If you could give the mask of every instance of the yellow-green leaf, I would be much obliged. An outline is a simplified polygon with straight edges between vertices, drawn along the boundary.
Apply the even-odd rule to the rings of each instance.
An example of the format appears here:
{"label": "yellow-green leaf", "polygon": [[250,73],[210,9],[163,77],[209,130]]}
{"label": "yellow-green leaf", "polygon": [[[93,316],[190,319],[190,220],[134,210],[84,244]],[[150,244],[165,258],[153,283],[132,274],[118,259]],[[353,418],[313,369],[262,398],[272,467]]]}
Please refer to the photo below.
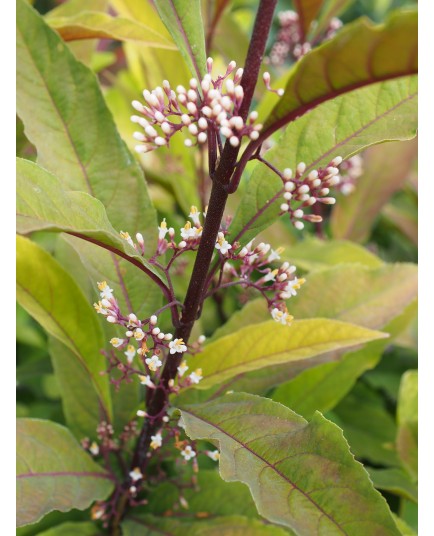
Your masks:
{"label": "yellow-green leaf", "polygon": [[83,11],[69,17],[50,17],[48,21],[51,27],[55,29],[65,41],[69,41],[98,38],[99,39],[110,39],[122,41],[133,41],[138,43],[142,46],[175,50],[174,44],[151,28],[139,22],[129,19],[121,17],[113,17],[103,12],[91,11]]}
{"label": "yellow-green leaf", "polygon": [[91,381],[99,400],[101,412],[101,418],[111,419],[112,413],[108,377],[99,373],[105,369],[105,363],[100,351],[104,344],[100,325],[95,312],[74,281],[54,259],[44,250],[26,238],[17,236],[17,299],[24,309],[31,315],[53,336],[58,339],[71,350],[71,354],[77,361]]}
{"label": "yellow-green leaf", "polygon": [[203,352],[189,359],[188,363],[191,370],[202,368],[204,378],[196,387],[200,389],[205,389],[240,374],[273,365],[306,359],[334,350],[350,347],[387,336],[388,335],[351,324],[327,319],[295,320],[291,326],[282,326],[272,320],[243,328],[208,345]]}

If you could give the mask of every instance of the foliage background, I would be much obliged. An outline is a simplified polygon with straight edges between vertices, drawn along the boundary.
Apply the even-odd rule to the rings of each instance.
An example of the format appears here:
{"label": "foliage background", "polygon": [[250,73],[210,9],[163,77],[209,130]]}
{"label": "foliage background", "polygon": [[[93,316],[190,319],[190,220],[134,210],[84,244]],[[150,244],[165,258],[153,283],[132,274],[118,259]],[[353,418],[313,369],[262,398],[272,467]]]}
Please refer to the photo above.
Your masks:
{"label": "foliage background", "polygon": [[[361,201],[357,203],[349,197],[339,199],[326,232],[331,240],[347,240],[352,243],[340,242],[336,253],[332,252],[321,266],[313,265],[319,255],[317,242],[312,242],[313,253],[301,247],[300,257],[294,256],[300,236],[288,225],[281,221],[263,233],[264,240],[284,243],[298,265],[309,273],[314,268],[326,269],[326,273],[311,274],[312,280],[318,279],[318,288],[323,288],[321,277],[333,279],[334,270],[348,270],[347,280],[352,281],[351,269],[358,275],[366,268],[382,267],[382,263],[417,263],[417,169],[415,143],[411,141],[379,145],[368,150],[365,155],[365,170],[355,195],[362,195],[364,187],[374,198],[376,177],[384,177],[389,187],[376,195],[382,198],[382,204],[371,208]],[[369,467],[375,484],[383,493],[392,509],[413,531],[417,531],[417,515],[415,483],[411,475],[414,469],[403,470],[394,446],[399,432],[399,402],[402,386],[417,368],[417,352],[415,307],[408,307],[405,328],[399,330],[391,345],[379,350],[378,362],[374,360],[360,373],[350,391],[325,407],[327,417],[342,427],[354,453]],[[47,333],[18,305],[17,312],[17,416],[41,418],[65,424],[59,387],[50,357]],[[130,102],[145,87],[153,87],[160,83],[161,73],[153,75],[143,71],[141,62],[130,52],[130,63],[126,64],[125,45],[104,40],[90,50],[79,43],[72,44],[75,53],[96,71],[104,91],[104,96],[124,140],[132,149],[134,142],[130,136],[134,128],[129,124]],[[188,211],[193,188],[189,190],[190,174],[177,180],[179,170],[173,161],[173,176],[163,173],[163,162],[156,158],[146,172],[151,197],[161,216],[169,215],[183,224],[183,212]],[[343,22],[350,22],[362,14],[377,22],[382,22],[393,9],[411,6],[415,2],[359,0],[351,3],[342,16]],[[234,12],[227,26],[236,25],[237,32],[230,36],[239,39],[239,46],[234,48],[242,61],[247,33],[251,26],[253,1],[234,2]],[[291,380],[290,392],[297,393],[297,384],[301,385],[302,398],[288,406],[309,418],[320,402],[314,398],[310,404],[305,399],[305,381],[316,382],[315,375],[327,370],[320,364],[317,368],[303,372]],[[70,245],[61,237],[41,232],[31,238],[61,261],[68,263],[73,255]],[[230,318],[239,307],[235,297],[226,301],[221,311],[216,303],[205,310],[203,320],[207,334],[211,334],[224,319]],[[88,520],[88,512],[73,511],[64,516],[54,512],[37,525],[21,528],[17,534],[36,534],[60,520]],[[36,151],[25,137],[21,122],[17,120],[17,155],[32,160]],[[77,258],[73,274],[88,296],[92,295],[89,281],[79,268],[80,264]],[[56,6],[50,1],[38,1],[33,4],[41,14],[48,14]],[[229,53],[223,49],[228,38],[224,34],[216,45],[224,56]],[[276,401],[285,396],[284,384],[272,395]],[[349,222],[353,218],[364,223],[362,229],[352,228]],[[404,290],[398,277],[393,299]],[[229,209],[234,211],[240,200],[235,196]],[[280,2],[280,8],[288,8],[288,2]],[[343,262],[357,265],[338,267]],[[189,170],[188,156],[183,163]],[[249,304],[254,318],[254,305]],[[302,318],[302,312],[295,316]]]}

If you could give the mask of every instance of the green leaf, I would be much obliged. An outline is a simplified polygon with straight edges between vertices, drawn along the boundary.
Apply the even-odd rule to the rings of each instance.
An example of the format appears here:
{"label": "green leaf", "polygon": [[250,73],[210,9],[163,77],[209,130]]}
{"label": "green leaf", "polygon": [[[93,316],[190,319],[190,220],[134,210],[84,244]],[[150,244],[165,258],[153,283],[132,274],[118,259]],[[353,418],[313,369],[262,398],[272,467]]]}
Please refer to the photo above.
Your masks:
{"label": "green leaf", "polygon": [[94,524],[96,523],[88,522],[67,522],[39,533],[38,536],[78,536],[76,535],[85,536],[99,536],[101,533],[99,527]]}
{"label": "green leaf", "polygon": [[83,450],[66,428],[52,422],[34,419],[17,419],[17,525],[19,526],[35,522],[52,510],[68,511],[74,508],[85,509],[95,500],[106,498],[113,488],[111,476],[91,459]]}
{"label": "green leaf", "polygon": [[[98,396],[93,386],[92,379],[76,357],[73,351],[53,337],[49,338],[49,351],[55,374],[61,390],[61,394],[63,411],[68,427],[75,436],[79,439],[86,437],[95,438],[97,427],[101,419]],[[105,368],[104,367],[102,355],[99,359],[101,362],[101,369]]]}
{"label": "green leaf", "polygon": [[400,531],[402,536],[417,536],[417,532],[412,529],[406,522],[396,515],[392,513],[395,522],[397,526]]}
{"label": "green leaf", "polygon": [[405,373],[402,378],[398,399],[397,419],[398,425],[398,431],[396,443],[399,456],[403,464],[413,479],[417,479],[418,471],[418,372],[414,370],[410,370]]}
{"label": "green leaf", "polygon": [[189,359],[188,363],[191,370],[200,367],[203,372],[203,380],[196,387],[200,389],[205,389],[240,374],[273,365],[308,359],[326,352],[353,346],[384,337],[388,335],[347,323],[324,319],[297,320],[290,326],[283,326],[272,320],[243,328],[206,346],[203,352]]}
{"label": "green leaf", "polygon": [[251,395],[241,393],[230,394],[206,404],[184,407],[181,411],[187,434],[193,439],[209,439],[218,442],[221,450],[220,471],[222,478],[228,481],[240,480],[248,485],[256,503],[259,513],[271,521],[288,526],[301,536],[322,533],[330,535],[346,534],[350,536],[371,533],[399,535],[385,501],[374,489],[363,467],[355,461],[339,428],[318,413],[308,422],[287,408],[269,400]]}
{"label": "green leaf", "polygon": [[132,234],[141,229],[152,250],[155,243],[156,214],[151,205],[142,172],[118,134],[111,115],[107,108],[95,75],[86,67],[74,58],[67,46],[61,39],[30,6],[21,0],[17,3],[17,91],[18,113],[24,123],[27,137],[37,148],[39,164],[59,178],[65,190],[81,190],[100,200],[106,208],[108,216],[115,229],[128,231]]}
{"label": "green leaf", "polygon": [[138,43],[142,46],[174,50],[177,48],[171,42],[150,27],[130,19],[119,17],[114,17],[102,12],[85,10],[68,17],[50,17],[48,21],[51,27],[55,29],[65,41],[70,41],[86,39],[110,39],[122,41],[133,41]]}
{"label": "green leaf", "polygon": [[20,304],[43,326],[45,330],[64,344],[71,350],[70,357],[74,357],[80,367],[91,380],[92,385],[98,397],[103,418],[110,419],[112,414],[108,377],[100,374],[105,365],[99,350],[103,347],[102,332],[95,312],[73,280],[53,258],[44,250],[29,240],[18,236],[17,241],[17,298]]}
{"label": "green leaf", "polygon": [[375,83],[417,73],[417,12],[406,11],[393,13],[384,25],[375,26],[365,17],[343,27],[335,37],[309,53],[296,63],[287,82],[284,95],[278,102],[265,122],[262,136],[266,136],[271,125],[273,131],[321,103],[358,88]]}
{"label": "green leaf", "polygon": [[182,0],[155,0],[155,5],[162,20],[172,36],[187,64],[191,73],[200,80],[206,71],[206,57],[204,31],[204,27],[201,12],[201,5],[200,0],[191,0],[187,3]]}
{"label": "green leaf", "polygon": [[393,418],[387,410],[383,397],[373,390],[359,382],[352,390],[339,404],[328,417],[342,428],[354,454],[360,459],[366,460],[376,465],[395,467],[399,466],[399,460],[395,449],[396,425]]}
{"label": "green leaf", "polygon": [[[306,173],[327,165],[335,156],[341,156],[345,159],[372,145],[386,141],[411,139],[416,135],[417,115],[417,77],[408,77],[397,80],[381,83],[358,90],[325,103],[288,125],[278,142],[263,157],[280,170],[288,167],[295,169],[299,162],[306,162]],[[254,169],[230,228],[230,240],[246,243],[271,224],[278,218],[283,191],[282,182],[278,176],[262,164],[258,164]]]}
{"label": "green leaf", "polygon": [[402,470],[397,468],[385,469],[380,469],[366,468],[374,485],[377,489],[388,491],[417,503],[418,497],[418,492],[417,487],[409,478],[408,474]]}
{"label": "green leaf", "polygon": [[235,516],[218,518],[207,520],[188,522],[176,519],[159,518],[153,515],[139,516],[135,516],[122,522],[123,536],[159,536],[162,534],[173,536],[208,536],[244,536],[247,534],[250,536],[288,536],[288,532],[279,527],[264,524],[257,520],[253,519],[248,519],[241,516]]}
{"label": "green leaf", "polygon": [[84,192],[66,191],[56,177],[38,165],[27,160],[17,159],[17,228],[20,233],[27,234],[35,231],[44,230],[68,233],[116,252],[130,258],[131,262],[155,274],[155,269],[140,256],[134,248],[127,243],[113,227],[109,221],[103,203]]}
{"label": "green leaf", "polygon": [[417,153],[417,144],[412,141],[404,143],[390,143],[370,148],[366,152],[363,160],[364,174],[357,179],[356,189],[347,197],[340,196],[338,202],[333,210],[330,222],[332,233],[335,238],[343,238],[361,243],[368,239],[371,230],[380,211],[394,193],[402,188],[408,177]]}
{"label": "green leaf", "polygon": [[186,488],[181,491],[176,484],[169,482],[164,482],[154,489],[148,498],[148,503],[144,507],[145,513],[160,516],[167,516],[167,512],[176,510],[179,505],[180,494],[188,502],[188,509],[184,512],[186,520],[200,517],[207,518],[221,516],[241,515],[250,518],[258,517],[256,507],[246,486],[238,482],[224,482],[216,470],[206,470],[201,468],[197,476],[198,481],[197,488]]}

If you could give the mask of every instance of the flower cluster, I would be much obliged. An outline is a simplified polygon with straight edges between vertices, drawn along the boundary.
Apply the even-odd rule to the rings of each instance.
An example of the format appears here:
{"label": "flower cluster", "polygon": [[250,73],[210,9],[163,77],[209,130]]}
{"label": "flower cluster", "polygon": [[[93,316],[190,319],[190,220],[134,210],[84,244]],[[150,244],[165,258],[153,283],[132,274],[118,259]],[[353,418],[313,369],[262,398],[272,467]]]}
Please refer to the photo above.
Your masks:
{"label": "flower cluster", "polygon": [[346,196],[351,194],[355,190],[356,186],[357,179],[362,175],[363,171],[363,158],[359,155],[355,155],[344,161],[340,167],[340,172],[341,180],[336,189]]}
{"label": "flower cluster", "polygon": [[[312,47],[311,43],[302,39],[303,34],[300,28],[300,24],[299,15],[295,12],[291,10],[283,11],[278,14],[279,24],[279,29],[276,40],[272,47],[269,57],[269,62],[274,65],[282,65],[288,57],[292,57],[292,59],[297,60],[309,52]],[[332,18],[329,23],[325,31],[321,36],[320,41],[328,40],[335,35],[337,30],[342,26],[342,22],[336,18]],[[312,24],[316,24],[315,20]]]}
{"label": "flower cluster", "polygon": [[[243,73],[243,68],[236,69],[236,63],[231,61],[223,75],[212,78],[213,59],[207,58],[207,73],[200,82],[195,78],[190,79],[189,88],[179,85],[173,90],[166,79],[161,86],[151,91],[144,90],[143,94],[146,105],[136,100],[131,105],[142,115],[132,115],[131,120],[142,127],[144,131],[134,132],[134,138],[141,143],[135,147],[137,152],[144,153],[168,144],[171,138],[175,133],[184,129],[188,131],[190,137],[185,140],[185,145],[189,147],[207,142],[212,135],[220,145],[224,137],[233,146],[239,146],[243,137],[256,140],[262,127],[262,124],[255,124],[258,115],[255,111],[251,112],[246,122],[238,115],[244,96],[244,90],[240,84]],[[269,89],[269,76],[263,79]],[[279,95],[284,94],[280,90]]]}
{"label": "flower cluster", "polygon": [[271,249],[270,244],[260,243],[254,248],[252,240],[237,253],[231,253],[223,266],[222,287],[236,285],[257,290],[266,298],[269,309],[274,320],[285,325],[290,325],[293,318],[288,312],[284,301],[296,295],[305,280],[295,276],[296,267],[285,260],[278,268],[274,268],[273,264],[280,259],[280,255],[283,251],[282,247],[276,250]]}
{"label": "flower cluster", "polygon": [[334,197],[329,197],[330,188],[340,183],[340,179],[338,166],[343,162],[342,157],[338,156],[333,159],[326,167],[313,170],[306,174],[306,164],[302,162],[298,164],[295,173],[289,168],[284,169],[280,176],[283,182],[284,190],[283,196],[284,200],[280,207],[282,214],[288,213],[292,222],[296,228],[300,230],[304,228],[303,220],[315,223],[322,222],[322,216],[315,214],[307,214],[306,209],[317,203],[332,205],[337,201]]}
{"label": "flower cluster", "polygon": [[[112,290],[105,281],[97,283],[100,294],[101,300],[94,304],[96,311],[107,318],[108,322],[122,326],[126,330],[123,338],[113,337],[110,341],[111,345],[118,351],[122,351],[126,358],[126,363],[122,364],[117,358],[113,359],[115,366],[125,372],[125,378],[132,374],[137,375],[141,384],[155,390],[159,377],[159,370],[163,365],[164,354],[171,355],[188,352],[187,346],[182,338],[173,338],[172,333],[165,333],[157,326],[158,318],[155,314],[148,319],[140,320],[135,313],[129,313],[126,317],[121,313],[118,303],[113,294]],[[197,369],[178,385],[182,387],[193,384],[197,384],[202,378],[202,369]],[[133,367],[133,363],[138,355],[146,374]],[[185,364],[179,367],[181,378],[188,368]],[[205,339],[202,335],[194,346],[198,349]],[[143,412],[139,412],[139,416],[146,416]]]}

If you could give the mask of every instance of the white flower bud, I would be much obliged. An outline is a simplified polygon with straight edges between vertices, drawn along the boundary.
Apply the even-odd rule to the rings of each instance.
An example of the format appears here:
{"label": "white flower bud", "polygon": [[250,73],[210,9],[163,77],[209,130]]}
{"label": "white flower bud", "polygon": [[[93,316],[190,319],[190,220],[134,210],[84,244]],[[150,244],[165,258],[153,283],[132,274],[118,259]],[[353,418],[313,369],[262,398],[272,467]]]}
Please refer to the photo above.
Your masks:
{"label": "white flower bud", "polygon": [[235,136],[231,136],[229,140],[230,144],[234,147],[240,146],[239,145],[239,139]]}
{"label": "white flower bud", "polygon": [[285,190],[290,192],[294,190],[295,188],[295,184],[291,181],[289,181],[284,184],[284,188]]}
{"label": "white flower bud", "polygon": [[300,175],[304,173],[306,169],[306,164],[304,162],[300,162],[297,166],[297,171]]}
{"label": "white flower bud", "polygon": [[200,129],[205,130],[208,128],[208,124],[207,120],[203,117],[201,117],[198,121],[198,125]]}
{"label": "white flower bud", "polygon": [[154,143],[159,146],[163,146],[167,144],[167,142],[163,137],[159,136],[155,138]]}
{"label": "white flower bud", "polygon": [[280,205],[280,209],[285,212],[287,212],[289,209],[289,205],[286,203],[284,203]]}
{"label": "white flower bud", "polygon": [[283,196],[285,200],[289,201],[292,197],[292,194],[291,193],[286,191]]}
{"label": "white flower bud", "polygon": [[304,213],[303,210],[299,209],[298,209],[293,212],[293,216],[296,218],[300,218],[303,217]]}
{"label": "white flower bud", "polygon": [[250,133],[249,138],[252,140],[257,140],[259,137],[259,132],[255,130]]}
{"label": "white flower bud", "polygon": [[152,315],[150,318],[150,324],[155,325],[157,324],[158,319],[156,315]]}
{"label": "white flower bud", "polygon": [[154,115],[155,119],[159,122],[161,123],[162,122],[165,120],[165,117],[160,111],[156,111]]}
{"label": "white flower bud", "polygon": [[287,180],[292,178],[292,169],[290,168],[285,168],[283,171],[283,175],[284,179],[288,179]]}
{"label": "white flower bud", "polygon": [[338,166],[342,163],[343,159],[341,156],[336,156],[331,162],[333,166]]}
{"label": "white flower bud", "polygon": [[191,90],[188,90],[187,95],[189,100],[195,102],[197,101],[197,93],[193,89],[189,89]]}
{"label": "white flower bud", "polygon": [[309,192],[310,190],[308,185],[304,184],[300,186],[297,191],[301,194],[305,194]]}
{"label": "white flower bud", "polygon": [[147,139],[145,135],[141,132],[134,132],[132,137],[138,141],[145,141]]}
{"label": "white flower bud", "polygon": [[197,89],[198,85],[197,79],[193,78],[191,78],[189,84],[191,89]]}
{"label": "white flower bud", "polygon": [[139,101],[135,100],[131,103],[136,110],[143,113],[144,111],[144,107]]}
{"label": "white flower bud", "polygon": [[[301,230],[304,228],[304,223],[300,221],[296,221],[295,223],[294,221],[294,225],[296,229]],[[288,298],[290,297],[289,295]]]}
{"label": "white flower bud", "polygon": [[161,125],[161,128],[164,133],[168,135],[169,134],[172,132],[172,128],[169,123],[165,122],[164,121]]}
{"label": "white flower bud", "polygon": [[191,121],[191,119],[188,114],[184,114],[181,116],[181,120],[183,124],[187,126],[190,125]]}
{"label": "white flower bud", "polygon": [[201,143],[205,143],[207,140],[207,134],[204,132],[200,132],[198,136],[198,142]]}
{"label": "white flower bud", "polygon": [[160,328],[156,327],[152,329],[151,333],[154,335],[158,335],[160,332],[161,331]]}
{"label": "white flower bud", "polygon": [[198,133],[198,129],[196,125],[196,124],[193,123],[188,126],[188,128],[189,132],[194,136],[196,136]]}

